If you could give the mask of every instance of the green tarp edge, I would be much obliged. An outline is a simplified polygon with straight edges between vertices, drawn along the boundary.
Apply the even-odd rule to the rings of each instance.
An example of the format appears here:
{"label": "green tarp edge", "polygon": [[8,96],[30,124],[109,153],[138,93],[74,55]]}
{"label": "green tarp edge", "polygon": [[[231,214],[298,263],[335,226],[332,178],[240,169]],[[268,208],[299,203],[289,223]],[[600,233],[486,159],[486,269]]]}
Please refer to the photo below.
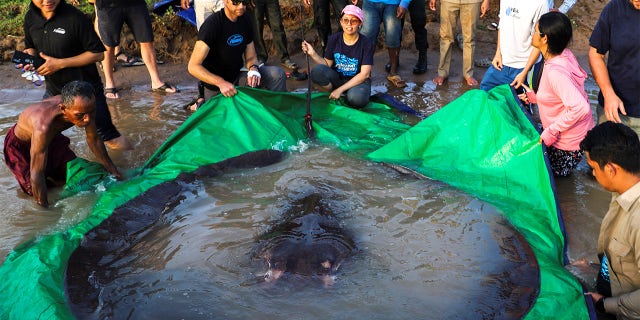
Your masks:
{"label": "green tarp edge", "polygon": [[449,184],[492,204],[500,210],[526,239],[535,253],[541,272],[541,286],[538,300],[526,318],[531,319],[589,319],[581,285],[564,267],[565,240],[555,201],[554,187],[546,166],[538,132],[519,106],[509,86],[505,85],[496,88],[487,93],[481,90],[471,90],[415,126],[392,142],[366,156],[371,160],[394,163],[406,166],[429,177]]}
{"label": "green tarp edge", "polygon": [[[320,142],[332,144],[352,154],[361,155],[380,149],[368,155],[369,159],[381,161],[383,156],[393,155],[383,161],[400,163],[475,195],[499,208],[522,233],[534,249],[541,269],[541,290],[539,298],[527,317],[531,319],[588,319],[580,285],[562,268],[562,252],[564,244],[548,176],[527,181],[532,193],[520,201],[511,201],[523,194],[515,194],[513,177],[503,170],[504,178],[496,177],[490,163],[479,162],[481,170],[489,170],[487,174],[474,175],[473,184],[466,169],[458,169],[453,175],[451,165],[457,164],[454,156],[480,151],[489,154],[497,144],[486,146],[483,140],[472,140],[479,145],[467,146],[451,140],[447,149],[430,153],[436,135],[445,142],[444,132],[464,135],[466,131],[480,132],[483,127],[469,128],[470,118],[482,118],[478,111],[486,108],[472,108],[481,100],[486,105],[499,104],[502,111],[497,111],[488,125],[496,131],[503,130],[495,124],[513,121],[510,125],[515,135],[499,152],[526,154],[526,170],[545,176],[546,170],[541,152],[535,153],[536,131],[508,97],[512,94],[500,86],[485,97],[478,90],[470,92],[412,128],[400,122],[386,106],[371,104],[363,112],[331,103],[326,94],[312,94],[312,111],[315,131]],[[92,213],[80,223],[65,232],[48,235],[24,244],[11,253],[0,268],[0,319],[73,319],[65,302],[63,278],[66,262],[84,234],[109,216],[114,209],[153,186],[176,177],[181,172],[190,172],[202,165],[217,162],[246,152],[263,149],[287,150],[305,139],[304,118],[306,102],[304,94],[276,94],[259,90],[242,88],[239,94],[232,99],[221,97],[211,99],[167,140],[141,169],[136,170],[137,175],[124,182],[112,183],[98,200]],[[404,159],[398,159],[400,141],[406,140],[413,146]],[[508,192],[493,190],[495,184],[503,184],[509,180]],[[414,154],[436,154],[422,163]],[[543,220],[530,227],[533,217]],[[456,104],[470,109],[461,113]],[[511,161],[493,163],[499,167]],[[532,181],[540,184],[533,188]],[[419,150],[427,146],[429,150]]]}

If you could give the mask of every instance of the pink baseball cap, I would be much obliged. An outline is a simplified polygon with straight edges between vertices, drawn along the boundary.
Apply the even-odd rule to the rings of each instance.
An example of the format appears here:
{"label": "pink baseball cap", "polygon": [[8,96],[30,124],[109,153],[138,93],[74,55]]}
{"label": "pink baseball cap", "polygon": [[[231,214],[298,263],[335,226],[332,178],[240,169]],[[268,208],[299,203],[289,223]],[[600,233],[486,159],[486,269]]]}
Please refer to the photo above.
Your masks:
{"label": "pink baseball cap", "polygon": [[354,5],[346,5],[342,11],[342,15],[348,14],[356,17],[362,22],[364,22],[364,15],[362,9]]}

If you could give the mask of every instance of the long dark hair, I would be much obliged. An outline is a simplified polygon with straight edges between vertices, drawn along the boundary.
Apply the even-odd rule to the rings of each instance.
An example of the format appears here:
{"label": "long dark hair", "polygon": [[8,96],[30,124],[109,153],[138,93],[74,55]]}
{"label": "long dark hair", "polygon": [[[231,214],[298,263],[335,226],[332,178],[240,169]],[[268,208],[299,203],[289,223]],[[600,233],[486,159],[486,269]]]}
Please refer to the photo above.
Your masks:
{"label": "long dark hair", "polygon": [[572,25],[570,19],[564,14],[560,12],[548,12],[539,18],[538,25],[541,36],[546,35],[548,40],[548,53],[555,55],[560,54],[565,49],[572,38]]}

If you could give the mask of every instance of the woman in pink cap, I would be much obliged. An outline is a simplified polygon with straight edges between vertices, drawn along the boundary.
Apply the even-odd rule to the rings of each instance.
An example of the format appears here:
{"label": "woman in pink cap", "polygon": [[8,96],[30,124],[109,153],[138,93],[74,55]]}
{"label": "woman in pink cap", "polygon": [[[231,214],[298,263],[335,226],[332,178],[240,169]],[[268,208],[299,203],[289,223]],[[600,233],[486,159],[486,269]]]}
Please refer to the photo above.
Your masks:
{"label": "woman in pink cap", "polygon": [[347,105],[357,108],[362,108],[368,103],[371,93],[371,81],[370,76],[373,63],[374,44],[367,38],[358,32],[364,20],[363,10],[354,5],[347,5],[342,11],[342,16],[340,20],[342,31],[331,35],[328,41],[324,56],[320,56],[308,42],[302,41],[302,51],[314,60],[317,64],[311,71],[310,77],[313,83],[319,86],[320,90],[330,92],[329,99],[339,99],[345,92]]}

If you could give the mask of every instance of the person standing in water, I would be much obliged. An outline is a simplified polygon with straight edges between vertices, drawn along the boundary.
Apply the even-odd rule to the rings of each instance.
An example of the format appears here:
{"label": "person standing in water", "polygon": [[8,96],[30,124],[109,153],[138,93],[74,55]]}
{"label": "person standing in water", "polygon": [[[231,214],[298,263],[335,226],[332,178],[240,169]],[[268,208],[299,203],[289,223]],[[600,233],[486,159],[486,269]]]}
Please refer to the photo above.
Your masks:
{"label": "person standing in water", "polygon": [[549,12],[541,16],[535,27],[531,45],[541,52],[544,58],[544,66],[539,84],[538,91],[534,92],[529,86],[522,84],[526,91],[521,97],[525,103],[537,103],[543,130],[539,141],[547,146],[547,152],[554,176],[568,176],[582,159],[582,152],[579,145],[589,129],[595,126],[588,97],[584,87],[587,74],[580,66],[576,58],[567,46],[572,37],[572,27],[571,22],[567,16],[559,12]]}

